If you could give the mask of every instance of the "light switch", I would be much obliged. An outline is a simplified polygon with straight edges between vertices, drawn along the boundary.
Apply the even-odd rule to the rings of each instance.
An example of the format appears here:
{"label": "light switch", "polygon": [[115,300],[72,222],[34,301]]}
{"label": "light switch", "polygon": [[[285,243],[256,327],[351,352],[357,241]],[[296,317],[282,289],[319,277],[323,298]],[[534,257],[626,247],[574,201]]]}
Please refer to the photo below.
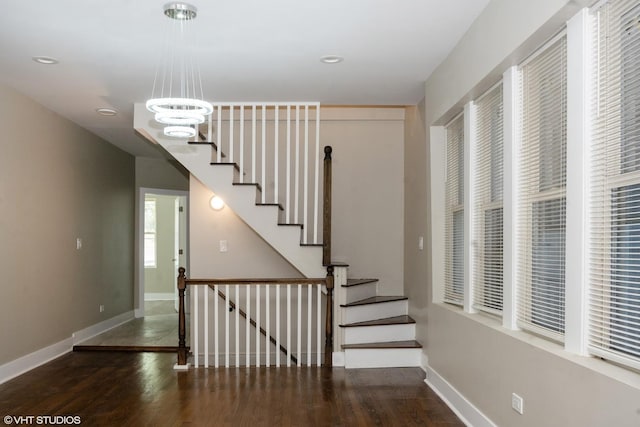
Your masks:
{"label": "light switch", "polygon": [[423,236],[419,236],[418,243],[418,248],[419,250],[423,250],[424,248],[424,241]]}
{"label": "light switch", "polygon": [[226,252],[228,251],[227,240],[220,240],[219,243],[219,248],[220,252]]}
{"label": "light switch", "polygon": [[81,238],[77,238],[76,241],[76,249],[79,250],[82,248],[82,240]]}

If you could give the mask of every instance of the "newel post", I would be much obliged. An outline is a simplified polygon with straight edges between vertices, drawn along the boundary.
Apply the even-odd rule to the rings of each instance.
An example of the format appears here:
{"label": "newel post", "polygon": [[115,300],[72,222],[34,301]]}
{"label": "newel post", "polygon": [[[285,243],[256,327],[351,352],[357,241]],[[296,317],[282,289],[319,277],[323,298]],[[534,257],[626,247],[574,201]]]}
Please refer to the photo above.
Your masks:
{"label": "newel post", "polygon": [[327,266],[326,286],[327,290],[326,307],[326,318],[325,333],[326,337],[325,342],[325,354],[324,365],[327,367],[332,367],[333,341],[333,301],[334,279],[333,272],[335,268],[331,265]]}
{"label": "newel post", "polygon": [[179,337],[177,361],[177,366],[187,366],[187,361],[186,332],[185,327],[185,297],[186,283],[185,268],[180,266],[177,281],[179,304],[179,328],[178,333]]}
{"label": "newel post", "polygon": [[332,203],[332,146],[325,146],[324,151],[325,155],[324,160],[324,167],[323,198],[323,265],[328,266],[331,262],[331,225]]}

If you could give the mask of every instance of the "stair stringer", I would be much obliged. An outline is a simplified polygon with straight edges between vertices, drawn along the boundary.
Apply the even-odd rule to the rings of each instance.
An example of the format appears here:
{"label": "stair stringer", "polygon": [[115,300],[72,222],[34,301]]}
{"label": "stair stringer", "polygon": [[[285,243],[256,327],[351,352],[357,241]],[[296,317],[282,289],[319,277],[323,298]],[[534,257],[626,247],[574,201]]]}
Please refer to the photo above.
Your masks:
{"label": "stair stringer", "polygon": [[268,244],[282,256],[303,275],[307,277],[317,278],[326,276],[326,271],[322,264],[322,246],[301,246],[301,232],[300,227],[278,226],[279,207],[275,206],[256,206],[256,186],[234,185],[234,168],[232,164],[210,165],[211,147],[207,145],[188,145],[186,141],[164,137],[161,128],[149,125],[154,124],[153,117],[142,104],[135,104],[134,127],[138,133],[150,140],[159,144],[191,173],[196,178],[224,200],[227,205],[252,229]]}

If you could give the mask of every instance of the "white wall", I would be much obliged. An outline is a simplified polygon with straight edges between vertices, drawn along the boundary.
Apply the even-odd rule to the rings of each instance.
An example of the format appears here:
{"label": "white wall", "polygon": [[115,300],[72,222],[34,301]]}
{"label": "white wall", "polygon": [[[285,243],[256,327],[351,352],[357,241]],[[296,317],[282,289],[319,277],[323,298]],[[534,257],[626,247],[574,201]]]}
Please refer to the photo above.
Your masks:
{"label": "white wall", "polygon": [[[443,147],[432,146],[429,134],[430,126],[443,124],[468,101],[477,96],[498,80],[500,75],[509,65],[516,64],[555,33],[587,1],[543,0],[534,2],[525,0],[493,0],[448,57],[427,81],[425,87],[424,116],[426,148],[415,138],[406,138],[405,173],[407,184],[405,191],[405,210],[416,214],[405,214],[405,285],[410,296],[410,313],[418,321],[418,334],[430,367],[482,413],[498,426],[640,426],[640,375],[593,358],[570,355],[557,345],[518,331],[506,331],[498,321],[479,315],[467,314],[451,306],[431,303],[434,286],[441,286],[443,235]],[[511,392],[524,396],[524,415],[520,415],[511,409]],[[415,238],[426,230],[428,234],[427,242],[428,252],[415,251]],[[426,188],[420,182],[420,175],[425,179]],[[414,119],[414,126],[420,127],[419,119]],[[426,215],[421,216],[426,203]]]}

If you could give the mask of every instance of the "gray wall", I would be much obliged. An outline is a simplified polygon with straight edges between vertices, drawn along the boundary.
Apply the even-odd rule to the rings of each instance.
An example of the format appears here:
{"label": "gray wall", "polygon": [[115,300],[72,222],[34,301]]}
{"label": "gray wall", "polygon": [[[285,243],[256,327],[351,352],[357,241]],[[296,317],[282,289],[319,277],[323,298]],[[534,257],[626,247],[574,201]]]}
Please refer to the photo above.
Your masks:
{"label": "gray wall", "polygon": [[[443,265],[431,265],[431,254],[441,250],[441,242],[432,240],[432,231],[442,227],[442,223],[432,223],[442,206],[432,206],[429,173],[430,153],[429,127],[436,124],[441,125],[466,102],[474,98],[498,80],[500,75],[509,65],[516,64],[562,27],[562,23],[578,11],[582,2],[561,0],[493,0],[448,57],[427,81],[425,89],[424,114],[426,149],[417,138],[407,137],[405,149],[405,286],[410,298],[410,313],[418,320],[418,334],[430,367],[436,371],[470,402],[499,426],[640,426],[640,378],[638,374],[592,358],[568,355],[560,346],[521,332],[511,332],[503,329],[497,321],[478,315],[470,315],[445,305],[431,303],[433,269],[443,269]],[[511,410],[511,392],[516,392],[525,398],[525,412],[522,416]],[[421,252],[415,249],[416,237],[427,231],[427,251]],[[407,121],[408,128],[419,133],[421,125],[419,117]]]}
{"label": "gray wall", "polygon": [[[133,309],[134,165],[133,157],[15,91],[0,85],[0,126],[3,130],[0,145],[0,270],[3,276],[0,303],[0,365],[70,337],[72,333],[117,315]],[[82,250],[76,250],[76,240],[79,236],[83,241]],[[99,304],[105,304],[105,312],[99,313]]]}

